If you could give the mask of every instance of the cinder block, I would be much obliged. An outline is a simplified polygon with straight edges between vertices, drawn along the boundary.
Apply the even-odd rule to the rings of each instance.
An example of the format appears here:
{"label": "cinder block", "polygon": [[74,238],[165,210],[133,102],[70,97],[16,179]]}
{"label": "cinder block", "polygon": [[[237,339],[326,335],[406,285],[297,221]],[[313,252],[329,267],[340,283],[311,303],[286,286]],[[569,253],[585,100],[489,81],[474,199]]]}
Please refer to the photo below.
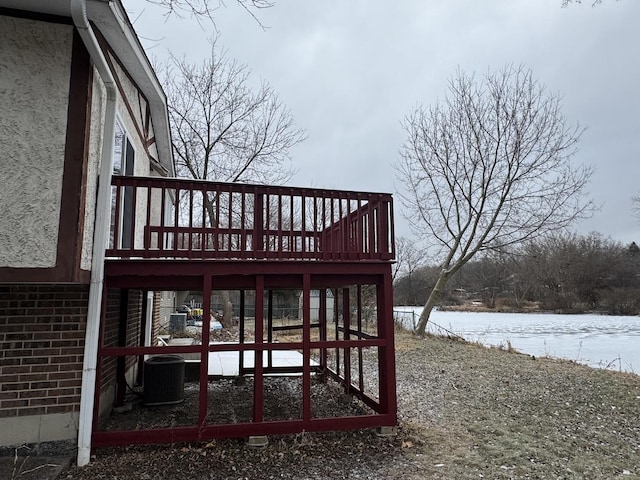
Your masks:
{"label": "cinder block", "polygon": [[248,444],[250,447],[257,448],[261,448],[265,447],[269,444],[268,437],[266,436],[250,436],[248,440]]}
{"label": "cinder block", "polygon": [[380,437],[386,437],[397,436],[397,427],[395,426],[383,426],[376,428],[376,435]]}

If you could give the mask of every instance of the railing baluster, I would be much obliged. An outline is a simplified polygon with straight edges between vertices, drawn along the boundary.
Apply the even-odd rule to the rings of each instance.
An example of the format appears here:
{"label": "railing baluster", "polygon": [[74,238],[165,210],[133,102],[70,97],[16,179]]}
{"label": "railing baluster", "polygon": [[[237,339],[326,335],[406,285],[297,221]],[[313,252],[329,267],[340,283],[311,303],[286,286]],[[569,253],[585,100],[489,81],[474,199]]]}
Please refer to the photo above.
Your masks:
{"label": "railing baluster", "polygon": [[368,252],[370,259],[375,253],[375,216],[374,218],[375,213],[372,202],[370,200],[368,203],[368,225],[369,229],[368,236]]}
{"label": "railing baluster", "polygon": [[163,256],[167,243],[168,239],[165,238],[165,234],[164,230],[165,228],[166,206],[166,184],[163,182],[160,189],[161,193],[161,203],[160,218],[159,220],[161,229],[158,233],[157,241],[158,243],[158,248],[162,253]]}
{"label": "railing baluster", "polygon": [[246,246],[247,240],[246,236],[247,228],[245,221],[247,217],[246,214],[246,189],[243,184],[241,191],[241,206],[240,227],[240,257],[245,259],[246,253]]}
{"label": "railing baluster", "polygon": [[287,252],[290,254],[295,251],[295,241],[296,243],[295,235],[295,231],[294,227],[296,222],[295,213],[295,201],[293,193],[289,193],[289,232],[288,239]]}
{"label": "railing baluster", "polygon": [[[136,218],[137,196],[137,188],[128,185],[125,189],[125,199],[129,192],[131,196],[129,205],[130,215],[129,223],[128,248],[127,248],[129,256],[133,256],[133,251],[135,247],[135,226]],[[125,202],[125,210],[126,208],[126,200]],[[123,242],[125,240],[123,237]]]}
{"label": "railing baluster", "polygon": [[176,202],[174,212],[173,233],[172,238],[173,242],[173,256],[176,257],[178,256],[178,246],[179,241],[178,234],[179,218],[180,210],[180,206],[182,199],[181,197],[182,195],[180,187],[176,187]]}
{"label": "railing baluster", "polygon": [[346,224],[346,219],[343,213],[343,199],[341,193],[338,196],[338,202],[339,211],[338,215],[340,227],[340,234],[338,238],[340,242],[339,249],[340,254],[339,257],[341,259],[345,258],[345,251],[347,250],[345,247],[347,231]]}
{"label": "railing baluster", "polygon": [[263,225],[264,217],[263,204],[264,200],[262,192],[257,192],[254,196],[254,207],[253,252],[256,258],[264,258],[263,237]]}
{"label": "railing baluster", "polygon": [[357,202],[357,215],[355,223],[355,241],[357,252],[357,258],[361,260],[364,256],[363,241],[363,235],[362,230],[363,226],[362,203],[362,199],[358,195]]}
{"label": "railing baluster", "polygon": [[265,252],[269,252],[272,250],[271,243],[271,231],[272,227],[271,220],[271,195],[267,193],[265,195],[266,202],[265,200],[264,204],[266,212],[266,217],[264,223],[265,232],[264,247]]}
{"label": "railing baluster", "polygon": [[203,258],[207,256],[208,244],[208,235],[206,225],[206,200],[207,196],[206,185],[202,185],[202,187],[199,191],[201,196],[200,201],[201,205],[199,207],[201,210],[199,221],[200,225],[200,231],[201,247],[200,251]]}
{"label": "railing baluster", "polygon": [[284,243],[283,219],[282,212],[282,190],[278,188],[278,209],[277,220],[278,242],[278,247],[279,245],[278,251],[282,254],[284,251],[283,243]]}
{"label": "railing baluster", "polygon": [[323,252],[322,259],[328,258],[329,248],[329,241],[327,237],[328,235],[327,230],[328,232],[328,227],[326,215],[327,214],[326,209],[326,203],[327,199],[324,197],[322,197],[322,233],[321,248]]}
{"label": "railing baluster", "polygon": [[[151,225],[151,216],[152,194],[152,190],[151,186],[147,187],[146,212],[146,226]],[[143,250],[147,252],[150,248],[150,230],[143,228]]]}
{"label": "railing baluster", "polygon": [[[115,203],[113,217],[113,238],[111,242],[113,249],[117,250],[121,249],[120,238],[119,240],[120,230],[120,220],[121,198],[122,197],[121,190],[121,183],[115,180],[115,192],[111,193],[115,196]],[[112,204],[114,200],[112,197]]]}
{"label": "railing baluster", "polygon": [[189,192],[189,214],[187,240],[187,251],[186,253],[188,258],[192,258],[193,246],[193,214],[194,206],[193,197],[194,193],[193,189],[193,185],[190,185]]}
{"label": "railing baluster", "polygon": [[312,191],[313,199],[313,252],[316,256],[319,252],[318,245],[318,237],[319,233],[318,226],[318,211],[317,196],[316,191]]}
{"label": "railing baluster", "polygon": [[334,206],[335,202],[335,198],[332,196],[330,199],[330,223],[328,227],[330,234],[330,244],[329,246],[331,254],[331,258],[335,259],[337,247],[336,246],[339,222],[335,222],[335,211]]}
{"label": "railing baluster", "polygon": [[303,256],[307,253],[306,245],[306,193],[303,189],[301,196],[301,252]]}

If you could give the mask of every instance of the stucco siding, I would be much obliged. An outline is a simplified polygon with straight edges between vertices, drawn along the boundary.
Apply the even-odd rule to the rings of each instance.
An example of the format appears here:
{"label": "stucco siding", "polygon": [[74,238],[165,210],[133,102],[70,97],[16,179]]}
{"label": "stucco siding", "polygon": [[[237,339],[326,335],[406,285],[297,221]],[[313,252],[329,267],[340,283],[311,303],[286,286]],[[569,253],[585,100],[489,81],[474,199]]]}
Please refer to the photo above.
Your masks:
{"label": "stucco siding", "polygon": [[81,266],[82,270],[91,270],[96,201],[97,197],[97,178],[102,152],[102,143],[104,127],[106,103],[106,91],[104,85],[98,73],[94,67],[93,78],[91,109],[91,117],[89,144],[89,153],[87,173],[87,178],[85,206],[85,214],[82,249]]}
{"label": "stucco siding", "polygon": [[71,26],[10,17],[0,16],[0,119],[0,165],[2,173],[0,184],[0,266],[41,268],[54,267],[56,262],[67,118],[68,94],[73,30]]}

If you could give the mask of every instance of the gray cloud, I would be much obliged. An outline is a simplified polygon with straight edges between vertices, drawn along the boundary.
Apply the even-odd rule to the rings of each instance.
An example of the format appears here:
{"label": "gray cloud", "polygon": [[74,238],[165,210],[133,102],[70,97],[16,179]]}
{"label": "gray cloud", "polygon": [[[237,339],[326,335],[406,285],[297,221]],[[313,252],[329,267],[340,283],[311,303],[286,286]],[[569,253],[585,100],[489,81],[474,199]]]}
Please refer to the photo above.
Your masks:
{"label": "gray cloud", "polygon": [[[480,74],[508,63],[525,64],[551,90],[564,95],[564,112],[569,120],[587,127],[575,161],[596,166],[597,172],[590,189],[595,201],[604,205],[601,213],[575,227],[581,232],[597,231],[622,242],[640,241],[640,226],[631,213],[631,197],[640,192],[638,161],[640,154],[640,29],[640,1],[606,1],[595,9],[586,3],[562,9],[559,0],[438,0],[403,0],[395,2],[380,0],[277,0],[275,7],[257,13],[268,29],[263,30],[241,9],[228,2],[228,8],[219,10],[215,21],[220,34],[219,44],[228,49],[228,55],[250,66],[257,80],[268,80],[292,112],[298,125],[308,130],[309,139],[291,152],[299,172],[292,182],[297,185],[358,190],[395,192],[393,163],[405,138],[399,123],[415,104],[430,105],[445,93],[448,81],[458,68]],[[141,0],[124,0],[133,20],[145,9],[134,25],[141,36],[154,40],[142,40],[151,55],[162,58],[168,49],[197,61],[208,54],[207,39],[214,33],[206,21],[201,28],[188,19],[165,21],[157,8]],[[398,211],[398,232],[407,233]]]}

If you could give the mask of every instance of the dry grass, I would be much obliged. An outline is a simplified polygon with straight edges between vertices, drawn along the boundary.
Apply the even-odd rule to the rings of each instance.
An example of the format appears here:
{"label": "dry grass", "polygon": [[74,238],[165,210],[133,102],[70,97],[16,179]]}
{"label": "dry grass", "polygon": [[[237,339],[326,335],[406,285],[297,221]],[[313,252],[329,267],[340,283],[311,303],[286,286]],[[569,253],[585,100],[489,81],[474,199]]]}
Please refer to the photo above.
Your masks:
{"label": "dry grass", "polygon": [[[403,375],[403,368],[398,369],[400,412],[406,422],[411,421],[419,433],[429,439],[438,431],[439,439],[420,453],[430,456],[430,460],[422,463],[428,478],[618,478],[640,478],[640,376],[593,369],[570,362],[542,359],[442,338],[431,337],[424,341],[408,338],[398,343],[398,363],[421,364],[419,371]],[[424,395],[423,408],[414,409],[416,404],[412,384]],[[429,387],[416,386],[426,381]]]}
{"label": "dry grass", "polygon": [[379,438],[369,431],[290,435],[271,438],[269,447],[256,450],[249,448],[244,440],[224,440],[203,444],[133,447],[99,450],[91,464],[83,469],[73,467],[62,474],[61,479],[151,479],[172,478],[195,479],[267,479],[272,478],[307,479],[375,479],[379,478],[416,479],[432,478],[441,479],[591,479],[640,478],[640,376],[594,369],[570,362],[529,356],[440,337],[418,338],[400,331],[396,337],[397,377],[400,429],[396,438]]}

